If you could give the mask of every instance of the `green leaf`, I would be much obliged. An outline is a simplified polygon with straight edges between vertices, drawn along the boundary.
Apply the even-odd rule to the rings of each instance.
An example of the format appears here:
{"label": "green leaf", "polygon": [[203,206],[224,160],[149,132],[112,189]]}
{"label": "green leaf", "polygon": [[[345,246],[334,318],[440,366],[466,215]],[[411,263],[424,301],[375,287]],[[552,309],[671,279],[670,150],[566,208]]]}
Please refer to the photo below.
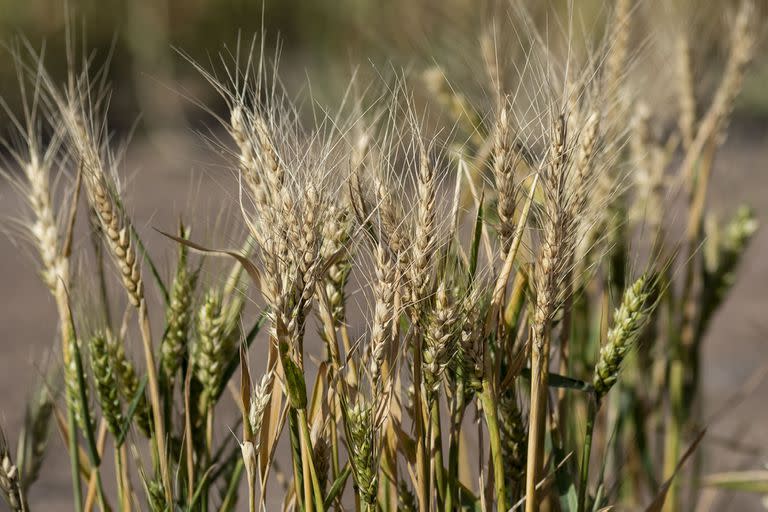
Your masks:
{"label": "green leaf", "polygon": [[549,448],[552,452],[553,460],[564,461],[556,466],[554,473],[555,482],[558,493],[560,505],[560,509],[564,512],[574,512],[578,510],[578,494],[575,485],[578,473],[578,466],[574,458],[568,457],[563,447],[563,442],[558,431],[554,430],[550,430],[549,434]]}
{"label": "green leaf", "polygon": [[331,487],[324,501],[324,507],[329,510],[333,503],[333,502],[340,494],[343,490],[346,484],[346,482],[352,471],[351,466],[348,461]]}
{"label": "green leaf", "polygon": [[217,256],[225,256],[233,258],[241,264],[255,284],[256,288],[260,288],[261,284],[260,272],[254,263],[237,251],[227,250],[210,249],[188,240],[162,231],[155,228],[161,234],[196,251],[206,254],[211,254]]}
{"label": "green leaf", "polygon": [[244,468],[244,464],[242,458],[238,459],[230,477],[228,481],[227,489],[219,511],[226,512],[235,508],[240,481]]}
{"label": "green leaf", "polygon": [[145,247],[137,231],[131,223],[130,228],[137,245],[137,247],[143,258],[149,267],[152,275],[161,293],[166,307],[169,303],[169,293],[157,267]]}
{"label": "green leaf", "polygon": [[306,409],[307,405],[306,383],[303,372],[293,360],[290,353],[291,349],[287,340],[288,338],[286,327],[282,321],[278,318],[275,325],[279,353],[285,377],[286,391],[291,405],[294,409],[299,410]]}
{"label": "green leaf", "polygon": [[473,512],[483,512],[483,508],[480,499],[468,488],[459,481],[459,503],[460,501],[462,511],[467,510]]}
{"label": "green leaf", "polygon": [[472,243],[470,250],[470,256],[469,279],[471,283],[473,281],[477,269],[479,249],[483,226],[483,220],[484,191],[480,198],[476,217],[474,227]]}
{"label": "green leaf", "polygon": [[578,503],[577,492],[575,487],[573,483],[571,483],[568,488],[567,493],[560,495],[561,510],[566,511],[574,511],[578,509]]}
{"label": "green leaf", "polygon": [[247,350],[245,345],[241,343],[239,350],[241,373],[240,398],[242,406],[243,436],[243,442],[253,440],[253,434],[250,423],[247,417],[251,401],[251,380],[247,357]]}
{"label": "green leaf", "polygon": [[120,447],[123,443],[129,431],[134,416],[139,403],[144,395],[144,391],[149,377],[143,376],[135,393],[131,401],[119,436],[115,440],[116,447]]}
{"label": "green leaf", "polygon": [[84,418],[84,425],[90,462],[95,467],[99,467],[100,463],[100,459],[97,448],[95,435],[93,431],[93,424],[88,399],[86,393],[86,384],[79,342],[76,337],[73,337],[73,354],[76,367],[79,400]]}
{"label": "green leaf", "polygon": [[667,493],[674,479],[687,460],[693,453],[703,438],[706,432],[706,429],[701,431],[697,437],[682,456],[671,476],[663,483],[657,495],[651,503],[645,510],[645,512],[661,512],[662,509],[665,502]]}
{"label": "green leaf", "polygon": [[291,406],[298,410],[306,409],[307,404],[306,385],[303,372],[287,355],[282,357],[283,370],[284,370],[287,394],[291,403]]}
{"label": "green leaf", "polygon": [[[238,351],[234,351],[224,371],[223,376],[218,389],[214,396],[214,397],[217,402],[221,395],[226,388],[226,384],[228,383],[232,376],[239,366],[240,362]],[[250,347],[255,338],[267,320],[266,312],[262,312],[262,313],[248,332],[245,338],[246,349]]]}
{"label": "green leaf", "polygon": [[[549,381],[549,386],[557,388],[572,389],[589,393],[594,392],[594,388],[591,383],[554,373],[549,373],[548,377]],[[520,375],[525,379],[530,380],[531,374],[530,368],[522,368]]]}
{"label": "green leaf", "polygon": [[[210,477],[211,481],[218,481],[223,474],[238,461],[242,461],[242,452],[239,444],[223,443],[211,458],[211,465],[215,466],[216,468]],[[238,427],[241,420],[238,419],[232,430],[234,430]]]}
{"label": "green leaf", "polygon": [[211,465],[206,471],[203,475],[198,484],[187,508],[188,511],[196,510],[196,506],[198,501],[199,500],[203,490],[207,488],[207,484],[209,480],[210,475],[215,466]]}

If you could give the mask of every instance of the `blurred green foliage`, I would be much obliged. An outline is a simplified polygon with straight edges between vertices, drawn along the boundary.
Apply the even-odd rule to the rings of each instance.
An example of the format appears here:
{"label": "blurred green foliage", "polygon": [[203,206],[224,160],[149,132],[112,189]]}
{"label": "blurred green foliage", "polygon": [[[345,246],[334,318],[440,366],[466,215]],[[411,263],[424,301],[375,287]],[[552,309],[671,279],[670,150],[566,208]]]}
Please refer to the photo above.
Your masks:
{"label": "blurred green foliage", "polygon": [[[266,55],[275,55],[280,47],[281,75],[288,85],[304,83],[307,73],[311,79],[313,95],[322,99],[338,97],[356,66],[371,74],[371,61],[379,66],[373,75],[391,67],[425,67],[437,62],[450,71],[449,76],[471,87],[476,79],[477,43],[489,19],[495,19],[514,40],[515,28],[502,25],[510,20],[507,10],[524,4],[535,24],[557,31],[569,30],[578,35],[599,35],[611,3],[604,0],[386,0],[68,0],[0,0],[0,42],[7,45],[20,35],[38,49],[45,43],[46,63],[54,76],[64,77],[66,62],[63,40],[68,11],[75,22],[79,44],[103,57],[114,49],[110,72],[116,92],[112,102],[113,125],[128,127],[140,111],[149,125],[179,124],[173,119],[182,110],[181,90],[217,108],[216,100],[194,69],[174,49],[211,68],[224,47],[233,55],[239,41],[245,45],[265,28]],[[713,33],[731,1],[705,2],[694,0],[648,0],[638,3],[638,9],[658,34],[670,29],[669,19],[679,18],[680,27],[692,22],[678,12],[694,12],[703,33]],[[18,96],[14,67],[8,52],[0,61],[0,95],[13,105]],[[761,82],[747,82],[744,109],[759,116],[768,111],[768,96]],[[712,58],[712,49],[702,37],[702,58]],[[553,12],[562,13],[559,19],[551,17]],[[575,13],[569,17],[569,4]],[[758,70],[766,67],[758,61]],[[589,49],[590,40],[582,43]],[[638,49],[646,42],[638,41]]]}

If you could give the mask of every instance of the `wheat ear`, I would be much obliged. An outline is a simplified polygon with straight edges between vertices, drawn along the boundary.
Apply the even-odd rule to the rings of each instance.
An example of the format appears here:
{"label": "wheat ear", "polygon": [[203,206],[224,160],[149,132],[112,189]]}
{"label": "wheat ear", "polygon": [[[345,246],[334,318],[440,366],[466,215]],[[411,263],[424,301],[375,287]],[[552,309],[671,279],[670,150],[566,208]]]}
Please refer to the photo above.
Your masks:
{"label": "wheat ear", "polygon": [[115,436],[120,435],[123,421],[123,417],[119,395],[119,388],[118,375],[114,360],[110,352],[110,344],[115,342],[109,339],[109,335],[105,333],[96,333],[89,342],[89,354],[92,372],[98,401],[102,410],[102,414],[111,433]]}
{"label": "wheat ear", "polygon": [[654,281],[649,275],[643,275],[634,282],[624,293],[621,304],[614,314],[613,326],[608,331],[606,343],[600,350],[600,354],[594,371],[593,384],[598,400],[605,396],[618,379],[622,364],[628,354],[635,345],[653,309],[653,304],[648,303],[653,291]]}
{"label": "wheat ear", "polygon": [[497,212],[499,219],[498,231],[501,245],[501,256],[504,260],[512,242],[516,227],[514,218],[516,205],[516,189],[514,181],[516,162],[516,154],[510,146],[510,129],[506,105],[500,112],[494,137],[493,173],[497,192]]}
{"label": "wheat ear", "polygon": [[[187,246],[181,245],[169,303],[166,312],[166,333],[161,345],[163,370],[169,379],[173,380],[183,360],[189,341],[189,333],[192,321],[192,313],[191,309],[193,294],[197,279],[197,274],[190,271],[187,265]],[[183,232],[180,236],[186,236]]]}
{"label": "wheat ear", "polygon": [[424,382],[427,392],[428,403],[435,398],[443,373],[451,362],[452,357],[456,350],[455,346],[458,321],[458,316],[456,312],[456,307],[451,299],[448,288],[445,282],[441,280],[436,293],[434,310],[428,321],[422,358]]}
{"label": "wheat ear", "polygon": [[108,184],[106,167],[99,155],[98,146],[81,123],[76,109],[69,107],[66,111],[70,135],[77,150],[83,166],[85,188],[90,205],[96,212],[102,234],[106,239],[130,303],[138,310],[139,329],[141,334],[147,370],[154,431],[153,439],[156,444],[166,498],[169,503],[173,502],[173,492],[166,448],[165,429],[163,420],[157,371],[148,312],[143,292],[143,283],[136,251],[131,223],[121,209],[113,191]]}
{"label": "wheat ear", "polygon": [[203,387],[203,393],[201,397],[201,411],[207,411],[215,404],[215,396],[218,391],[226,362],[227,350],[223,328],[223,322],[221,300],[221,294],[215,289],[210,289],[207,294],[197,316],[196,323],[197,341],[193,349],[192,358],[195,374]]}
{"label": "wheat ear", "polygon": [[374,316],[370,342],[371,350],[370,372],[372,384],[375,389],[381,389],[382,383],[381,374],[384,364],[386,355],[389,350],[392,336],[392,323],[395,319],[394,308],[395,282],[395,266],[383,246],[378,244],[376,250],[376,274],[375,297]]}
{"label": "wheat ear", "polygon": [[0,490],[10,509],[14,512],[25,512],[28,510],[25,496],[23,491],[18,468],[13,462],[3,430],[0,427]]}
{"label": "wheat ear", "polygon": [[544,238],[535,271],[536,295],[531,332],[532,336],[531,361],[531,401],[529,417],[530,426],[528,444],[526,482],[526,512],[534,512],[537,508],[536,487],[541,473],[544,433],[546,418],[551,322],[559,297],[558,293],[562,274],[569,260],[573,227],[572,211],[568,202],[569,191],[566,182],[566,124],[563,116],[559,116],[555,124],[549,158],[543,181],[543,185],[546,196],[545,205]]}
{"label": "wheat ear", "polygon": [[414,304],[422,300],[428,295],[430,283],[430,270],[432,263],[432,258],[436,245],[436,172],[429,160],[426,148],[420,143],[419,156],[419,165],[417,183],[418,200],[417,205],[417,214],[411,271],[411,298]]}

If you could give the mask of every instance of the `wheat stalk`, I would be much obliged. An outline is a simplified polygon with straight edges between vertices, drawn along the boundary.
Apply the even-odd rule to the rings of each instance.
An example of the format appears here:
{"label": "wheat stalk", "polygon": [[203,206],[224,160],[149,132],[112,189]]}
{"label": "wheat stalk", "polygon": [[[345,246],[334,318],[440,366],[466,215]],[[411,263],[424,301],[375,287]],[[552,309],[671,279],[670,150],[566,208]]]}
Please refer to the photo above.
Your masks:
{"label": "wheat stalk", "polygon": [[144,296],[140,267],[135,248],[133,229],[129,220],[120,207],[114,192],[107,180],[109,166],[100,155],[99,144],[93,134],[85,124],[88,110],[77,103],[78,99],[70,93],[70,99],[59,99],[60,110],[66,126],[70,140],[83,168],[85,188],[90,205],[97,214],[102,233],[106,240],[130,303],[138,310],[139,329],[141,333],[147,370],[154,431],[153,440],[156,445],[167,502],[172,502],[173,491],[171,481],[163,420],[162,416],[159,386],[147,306]]}
{"label": "wheat stalk", "polygon": [[678,88],[678,99],[680,111],[678,122],[679,127],[683,140],[684,148],[689,148],[693,141],[695,132],[696,116],[696,108],[694,87],[693,68],[691,50],[687,37],[682,36],[678,39],[677,48],[677,66],[678,78],[677,82]]}

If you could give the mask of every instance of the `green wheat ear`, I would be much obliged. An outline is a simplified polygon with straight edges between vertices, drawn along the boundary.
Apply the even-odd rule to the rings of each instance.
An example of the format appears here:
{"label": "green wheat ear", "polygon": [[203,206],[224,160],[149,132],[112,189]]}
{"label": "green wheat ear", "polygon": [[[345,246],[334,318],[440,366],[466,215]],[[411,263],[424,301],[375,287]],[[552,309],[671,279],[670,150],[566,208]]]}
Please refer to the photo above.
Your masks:
{"label": "green wheat ear", "polygon": [[222,315],[222,300],[221,293],[216,289],[210,289],[206,294],[204,302],[197,313],[196,326],[198,339],[193,349],[193,363],[196,376],[203,387],[201,410],[206,410],[210,406],[219,387],[220,381],[223,375],[226,353],[224,334],[224,319]]}
{"label": "green wheat ear", "polygon": [[[80,390],[78,380],[78,371],[77,364],[74,357],[70,357],[69,363],[65,363],[64,372],[64,380],[67,391],[65,395],[67,406],[73,413],[77,426],[83,431],[87,430],[88,422],[92,421],[92,418],[86,418],[86,413],[83,409],[80,397]],[[70,353],[75,353],[75,348],[74,344],[77,344],[77,348],[82,350],[82,344],[79,339],[73,338],[69,345],[69,349]],[[83,390],[86,400],[88,399],[88,385]]]}
{"label": "green wheat ear", "polygon": [[349,431],[350,450],[354,479],[360,491],[361,502],[368,504],[375,504],[378,486],[378,477],[374,454],[374,447],[373,410],[371,405],[363,403],[359,400],[347,413],[347,423]]}
{"label": "green wheat ear", "polygon": [[500,398],[498,404],[498,410],[505,474],[509,482],[507,490],[510,494],[509,499],[513,498],[515,489],[519,489],[524,480],[526,465],[527,432],[526,427],[515,397],[512,392],[506,392]]}
{"label": "green wheat ear", "polygon": [[703,283],[702,292],[702,299],[703,305],[700,319],[699,334],[702,334],[713,314],[718,308],[735,282],[736,278],[736,271],[745,251],[758,228],[758,222],[752,209],[746,205],[742,205],[728,224],[720,230],[716,227],[708,229],[708,243],[705,247],[702,270]]}
{"label": "green wheat ear", "polygon": [[149,505],[152,512],[163,512],[168,509],[161,480],[159,477],[151,478],[143,474],[141,475],[145,488]]}
{"label": "green wheat ear", "polygon": [[620,373],[622,364],[627,355],[631,351],[648,320],[656,304],[649,304],[656,281],[648,274],[644,274],[625,290],[621,304],[615,312],[613,325],[608,331],[606,344],[601,348],[598,361],[594,371],[593,383],[598,399],[604,397],[610,390],[617,380]]}
{"label": "green wheat ear", "polygon": [[[120,394],[125,403],[131,403],[139,391],[140,381],[137,375],[132,361],[127,357],[123,343],[119,341],[116,341],[110,345],[116,368],[119,381],[119,388]],[[144,435],[151,438],[152,432],[152,420],[150,406],[145,395],[142,394],[137,404],[134,415],[137,425]]]}
{"label": "green wheat ear", "polygon": [[322,436],[318,438],[313,447],[314,461],[318,477],[319,485],[323,495],[326,495],[328,484],[328,479],[331,462],[331,447],[326,438]]}
{"label": "green wheat ear", "polygon": [[[192,299],[197,279],[197,273],[189,270],[187,264],[187,256],[188,250],[185,245],[180,244],[179,254],[176,273],[173,282],[170,300],[166,313],[166,332],[161,345],[162,355],[162,366],[166,376],[173,380],[181,364],[188,346],[189,331],[192,323],[191,313]],[[182,237],[187,233],[183,232]]]}
{"label": "green wheat ear", "polygon": [[89,351],[91,367],[97,397],[103,416],[110,431],[114,435],[119,435],[122,429],[123,419],[119,394],[119,384],[117,370],[111,346],[114,342],[109,334],[101,332],[94,335],[89,342]]}
{"label": "green wheat ear", "polygon": [[50,429],[54,411],[54,403],[50,393],[44,384],[36,388],[32,398],[27,404],[23,429],[20,434],[17,453],[17,465],[19,469],[22,484],[24,490],[28,489],[37,479],[46,453],[46,449],[48,445]]}

